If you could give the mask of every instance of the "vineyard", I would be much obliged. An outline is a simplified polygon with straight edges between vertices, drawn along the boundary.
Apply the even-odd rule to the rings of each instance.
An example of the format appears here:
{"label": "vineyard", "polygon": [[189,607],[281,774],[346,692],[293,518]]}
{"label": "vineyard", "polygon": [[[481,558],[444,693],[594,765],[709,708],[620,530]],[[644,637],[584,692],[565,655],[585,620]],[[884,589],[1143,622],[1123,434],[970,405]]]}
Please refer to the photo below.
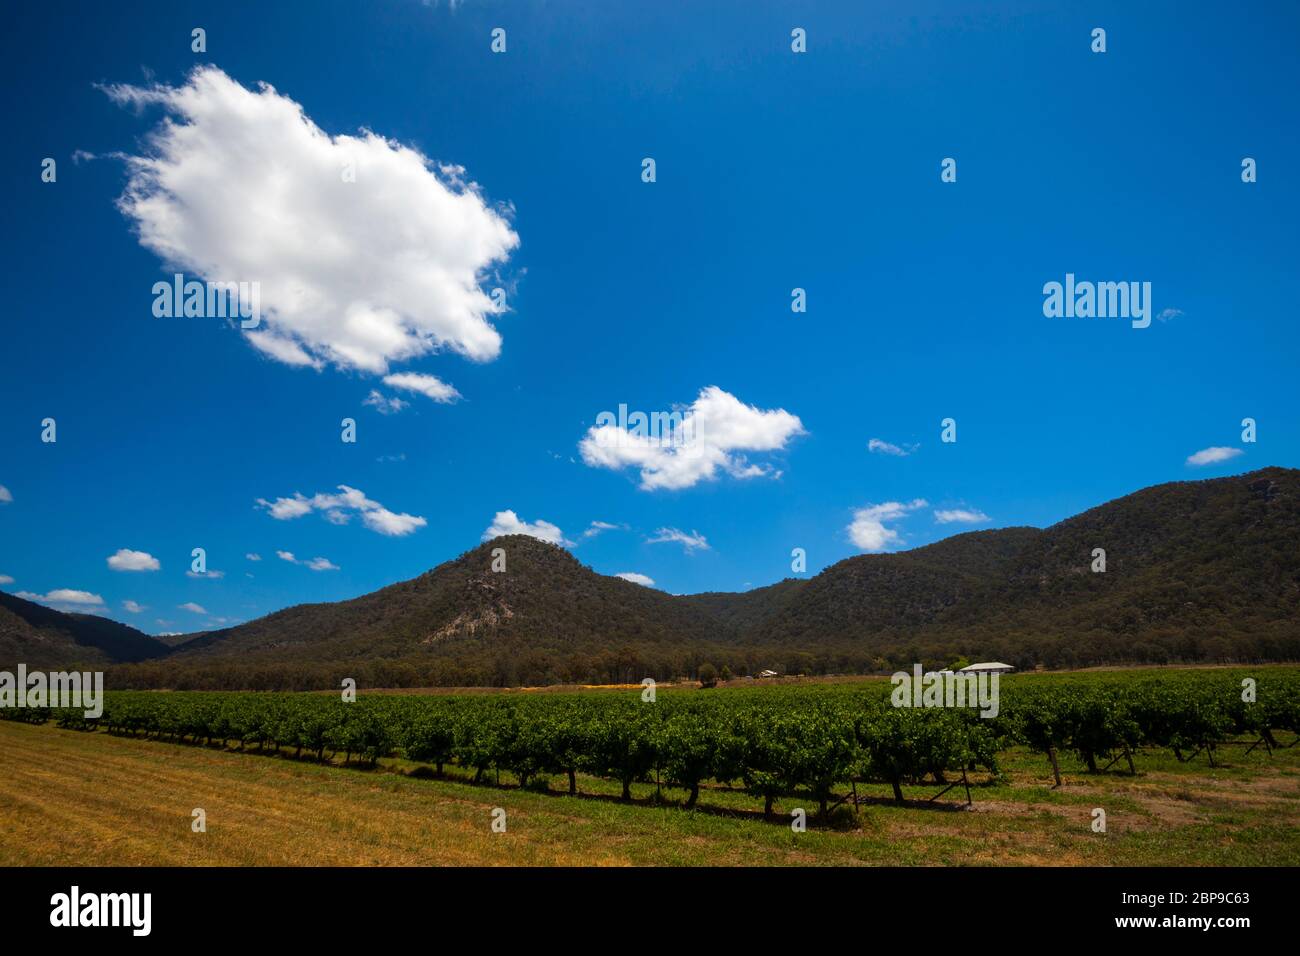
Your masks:
{"label": "vineyard", "polygon": [[453,764],[480,784],[505,772],[522,788],[550,789],[555,777],[577,794],[580,774],[615,781],[626,800],[637,781],[682,791],[686,807],[695,806],[702,785],[740,786],[770,813],[776,798],[804,794],[822,811],[855,796],[858,783],[888,784],[896,801],[905,801],[904,786],[955,785],[976,769],[997,778],[999,753],[1020,746],[1042,755],[1060,784],[1058,754],[1071,752],[1091,772],[1136,772],[1144,751],[1169,750],[1181,760],[1221,761],[1227,745],[1270,752],[1300,740],[1300,670],[1271,668],[1255,672],[1233,670],[1016,677],[1002,680],[1000,713],[986,720],[973,709],[891,707],[889,682],[690,691],[660,691],[655,701],[644,701],[640,691],[537,695],[426,696],[364,693],[351,704],[334,695],[202,692],[109,692],[101,717],[89,721],[80,710],[37,708],[0,710],[0,718],[40,723],[52,720],[63,728],[275,753],[300,759],[369,764],[391,756],[427,766],[437,775]]}

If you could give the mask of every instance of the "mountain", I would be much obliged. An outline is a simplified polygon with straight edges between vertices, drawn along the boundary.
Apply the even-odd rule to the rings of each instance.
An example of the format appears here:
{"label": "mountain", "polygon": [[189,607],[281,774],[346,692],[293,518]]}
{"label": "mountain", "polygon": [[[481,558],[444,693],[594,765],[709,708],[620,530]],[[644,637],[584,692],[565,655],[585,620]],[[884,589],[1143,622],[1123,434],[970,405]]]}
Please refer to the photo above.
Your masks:
{"label": "mountain", "polygon": [[[114,668],[116,686],[322,688],[351,676],[364,686],[481,685],[619,682],[692,674],[704,660],[742,674],[768,667],[784,672],[849,673],[976,658],[1005,660],[1020,667],[1142,662],[1300,660],[1300,470],[1269,468],[1246,475],[1152,486],[1043,529],[1018,527],[965,533],[911,551],[850,557],[807,579],[790,579],[747,592],[675,596],[594,572],[565,549],[524,536],[499,537],[408,581],[348,601],[295,606],[235,627],[179,638],[162,653],[124,657],[106,643],[106,657],[137,661]],[[72,617],[84,632],[88,618],[40,609],[57,621]],[[1093,571],[1095,549],[1105,550],[1105,571]],[[492,570],[497,549],[505,553],[505,571]]]}
{"label": "mountain", "polygon": [[[824,570],[747,632],[749,640],[762,645],[870,648],[881,667],[898,661],[978,656],[1027,665],[1073,666],[1119,661],[1294,659],[1300,655],[1300,470],[1272,468],[1230,478],[1160,485],[1120,498],[1044,529],[1018,528],[963,534],[908,552],[853,557]],[[1105,571],[1094,572],[1094,548],[1105,551]]]}
{"label": "mountain", "polygon": [[[525,535],[498,537],[420,576],[345,602],[294,606],[249,623],[192,637],[176,648],[187,657],[216,657],[235,653],[269,659],[296,659],[301,653],[334,658],[393,657],[424,651],[440,653],[481,644],[558,654],[626,641],[652,643],[691,643],[709,639],[715,623],[709,615],[661,591],[593,572],[566,550]],[[504,570],[493,571],[494,552],[504,553]]]}
{"label": "mountain", "polygon": [[78,665],[102,666],[114,662],[141,661],[166,655],[169,649],[157,639],[126,625],[93,615],[61,612],[0,591],[0,665],[7,667],[22,662],[34,669],[61,669]]}

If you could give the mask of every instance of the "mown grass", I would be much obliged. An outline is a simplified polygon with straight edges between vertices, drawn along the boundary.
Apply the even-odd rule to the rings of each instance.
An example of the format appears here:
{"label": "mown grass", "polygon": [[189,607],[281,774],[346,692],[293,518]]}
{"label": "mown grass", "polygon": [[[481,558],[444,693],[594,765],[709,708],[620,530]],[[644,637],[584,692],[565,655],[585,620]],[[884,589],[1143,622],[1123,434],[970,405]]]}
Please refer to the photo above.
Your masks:
{"label": "mown grass", "polygon": [[[847,805],[820,820],[813,801],[796,795],[778,801],[778,820],[764,820],[760,802],[738,789],[705,787],[696,810],[685,810],[684,792],[636,783],[631,803],[620,802],[616,782],[580,776],[578,798],[565,795],[567,780],[551,780],[549,792],[519,789],[505,772],[500,785],[473,785],[457,767],[432,780],[429,768],[391,759],[370,770],[272,756],[0,721],[0,865],[962,865],[966,864],[1099,865],[1300,865],[1300,748],[1244,755],[1241,747],[1220,750],[1225,765],[1211,769],[1204,756],[1185,764],[1163,751],[1139,754],[1137,773],[1092,774],[1063,757],[1064,788],[1051,789],[1051,773],[1042,757],[1019,749],[1003,753],[1004,775],[998,780],[972,776],[974,806],[967,810],[960,786],[930,805],[936,786],[907,787],[908,804],[894,805],[887,786],[858,785],[865,802],[856,813]],[[809,810],[808,832],[792,833],[789,812],[797,806]],[[191,810],[206,810],[208,832],[193,833]],[[1092,810],[1105,809],[1108,833],[1092,831]],[[493,809],[506,810],[506,833],[492,832]]]}

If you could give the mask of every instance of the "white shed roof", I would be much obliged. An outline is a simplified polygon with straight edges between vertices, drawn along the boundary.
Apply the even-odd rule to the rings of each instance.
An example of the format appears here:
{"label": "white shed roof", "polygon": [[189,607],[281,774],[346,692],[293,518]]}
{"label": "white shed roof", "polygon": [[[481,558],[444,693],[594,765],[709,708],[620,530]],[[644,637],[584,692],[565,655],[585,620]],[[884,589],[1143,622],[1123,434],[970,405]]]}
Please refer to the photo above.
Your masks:
{"label": "white shed roof", "polygon": [[982,662],[969,665],[961,669],[963,672],[970,671],[1001,670],[1013,670],[1014,666],[999,662]]}

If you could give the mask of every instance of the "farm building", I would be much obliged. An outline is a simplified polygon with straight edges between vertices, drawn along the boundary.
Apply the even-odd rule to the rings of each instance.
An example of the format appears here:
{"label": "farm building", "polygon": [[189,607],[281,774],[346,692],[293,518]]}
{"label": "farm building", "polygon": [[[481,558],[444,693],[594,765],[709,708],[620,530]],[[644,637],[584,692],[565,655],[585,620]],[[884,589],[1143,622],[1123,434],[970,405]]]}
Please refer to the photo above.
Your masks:
{"label": "farm building", "polygon": [[773,678],[779,676],[774,670],[761,670],[756,676],[759,678]]}
{"label": "farm building", "polygon": [[1011,665],[999,662],[982,662],[972,664],[961,669],[960,673],[991,673],[1002,674],[1012,672],[1015,668]]}

